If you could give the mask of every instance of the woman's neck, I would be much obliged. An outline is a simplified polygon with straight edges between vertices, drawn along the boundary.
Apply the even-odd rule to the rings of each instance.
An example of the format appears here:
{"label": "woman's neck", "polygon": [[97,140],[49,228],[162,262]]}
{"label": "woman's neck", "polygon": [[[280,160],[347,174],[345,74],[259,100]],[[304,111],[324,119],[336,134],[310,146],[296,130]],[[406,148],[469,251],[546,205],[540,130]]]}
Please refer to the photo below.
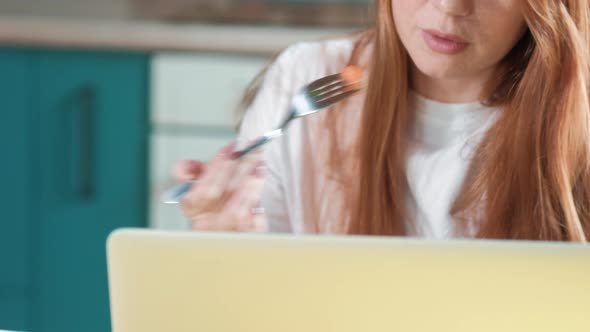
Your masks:
{"label": "woman's neck", "polygon": [[464,103],[481,101],[482,95],[491,73],[483,73],[477,76],[446,79],[433,78],[426,75],[413,66],[411,75],[412,77],[412,87],[418,94],[435,101],[446,103]]}

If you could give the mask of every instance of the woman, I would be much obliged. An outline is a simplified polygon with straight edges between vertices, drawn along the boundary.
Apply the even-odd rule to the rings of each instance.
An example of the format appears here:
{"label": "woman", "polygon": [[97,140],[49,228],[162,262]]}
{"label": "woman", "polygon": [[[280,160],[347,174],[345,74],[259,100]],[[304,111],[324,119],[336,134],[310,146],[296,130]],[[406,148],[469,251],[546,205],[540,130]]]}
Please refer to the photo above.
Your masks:
{"label": "woman", "polygon": [[[367,84],[365,92],[321,113],[298,121],[289,128],[288,135],[259,153],[237,162],[227,159],[234,146],[226,148],[208,165],[198,162],[180,162],[176,171],[180,179],[199,177],[200,181],[183,202],[183,211],[198,230],[279,231],[299,233],[341,233],[371,235],[401,235],[437,238],[462,237],[586,242],[590,235],[590,124],[589,85],[590,5],[586,0],[378,0],[376,28],[353,37],[294,45],[282,53],[266,72],[258,92],[245,114],[238,141],[243,144],[276,125],[289,105],[291,96],[304,84],[353,64],[365,69]],[[261,203],[265,213],[251,213]],[[263,172],[259,160],[265,160]]]}

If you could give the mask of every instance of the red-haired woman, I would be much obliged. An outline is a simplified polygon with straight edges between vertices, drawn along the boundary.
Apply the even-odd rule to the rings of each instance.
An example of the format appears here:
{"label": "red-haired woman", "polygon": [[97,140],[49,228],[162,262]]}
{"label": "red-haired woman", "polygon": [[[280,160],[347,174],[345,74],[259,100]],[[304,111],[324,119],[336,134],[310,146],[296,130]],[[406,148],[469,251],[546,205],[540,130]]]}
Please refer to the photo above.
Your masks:
{"label": "red-haired woman", "polygon": [[[431,238],[471,237],[476,238],[548,240],[586,242],[590,236],[590,1],[580,0],[378,0],[375,28],[356,35],[337,39],[296,44],[283,52],[264,74],[258,92],[245,113],[239,136],[242,145],[275,126],[289,108],[292,96],[307,83],[353,64],[364,69],[366,90],[331,109],[294,122],[284,138],[267,146],[263,153],[253,154],[237,162],[229,160],[233,147],[226,148],[211,163],[181,162],[175,170],[180,179],[199,177],[200,181],[183,201],[182,208],[195,229],[412,236]],[[262,205],[265,213],[253,213],[252,207]]]}

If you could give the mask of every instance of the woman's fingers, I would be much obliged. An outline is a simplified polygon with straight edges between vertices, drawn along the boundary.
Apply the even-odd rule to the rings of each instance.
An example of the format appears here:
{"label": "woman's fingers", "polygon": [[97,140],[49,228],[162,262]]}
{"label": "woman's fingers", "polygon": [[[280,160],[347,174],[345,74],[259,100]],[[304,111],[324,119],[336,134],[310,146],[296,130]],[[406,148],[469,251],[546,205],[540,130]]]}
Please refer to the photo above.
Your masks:
{"label": "woman's fingers", "polygon": [[262,232],[266,230],[265,219],[260,207],[260,198],[264,183],[264,166],[258,164],[251,172],[248,178],[244,179],[241,185],[241,189],[237,191],[231,202],[228,202],[228,210],[235,211],[236,218],[235,221],[237,224],[238,231],[251,232]]}
{"label": "woman's fingers", "polygon": [[198,180],[181,202],[182,209],[185,215],[191,220],[193,229],[198,230],[215,230],[253,232],[261,232],[267,230],[266,219],[258,206],[264,181],[264,165],[261,160],[262,152],[254,152],[234,160],[235,145],[231,145],[221,150],[208,165],[199,162],[187,161],[178,163],[174,170],[175,177],[181,181],[198,178]]}
{"label": "woman's fingers", "polygon": [[241,221],[237,226],[237,232],[258,233],[264,233],[268,231],[268,225],[266,217],[264,214],[252,214],[246,219]]}
{"label": "woman's fingers", "polygon": [[203,213],[193,219],[193,229],[198,230],[232,231],[249,232],[263,232],[267,230],[266,219],[259,206],[258,207],[261,192],[264,184],[264,174],[260,166],[252,169],[247,177],[242,180],[238,189],[227,195],[223,203],[215,213]]}
{"label": "woman's fingers", "polygon": [[215,208],[223,197],[225,189],[225,184],[231,176],[236,162],[232,160],[231,155],[235,149],[234,145],[230,145],[220,151],[214,158],[207,167],[206,171],[199,177],[198,181],[187,194],[183,200],[183,205],[195,214],[201,211],[206,212]]}
{"label": "woman's fingers", "polygon": [[228,181],[227,186],[227,191],[233,191],[238,190],[245,178],[249,177],[256,168],[259,168],[264,166],[262,159],[262,152],[258,151],[249,154],[241,158],[240,161],[235,170],[234,176]]}

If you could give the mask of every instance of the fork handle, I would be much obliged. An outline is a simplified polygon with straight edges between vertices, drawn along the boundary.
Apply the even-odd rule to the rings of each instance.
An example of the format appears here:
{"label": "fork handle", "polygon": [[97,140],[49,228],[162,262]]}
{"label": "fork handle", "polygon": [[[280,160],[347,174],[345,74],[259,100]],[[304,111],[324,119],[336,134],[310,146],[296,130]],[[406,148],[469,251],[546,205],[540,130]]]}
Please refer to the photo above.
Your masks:
{"label": "fork handle", "polygon": [[234,159],[238,159],[257,149],[283,134],[283,129],[279,128],[269,132],[255,140],[244,148],[238,151],[234,152],[233,157]]}
{"label": "fork handle", "polygon": [[232,156],[233,159],[239,159],[251,152],[259,148],[272,140],[272,138],[268,136],[262,136],[254,141],[246,147],[245,148],[235,152]]}

